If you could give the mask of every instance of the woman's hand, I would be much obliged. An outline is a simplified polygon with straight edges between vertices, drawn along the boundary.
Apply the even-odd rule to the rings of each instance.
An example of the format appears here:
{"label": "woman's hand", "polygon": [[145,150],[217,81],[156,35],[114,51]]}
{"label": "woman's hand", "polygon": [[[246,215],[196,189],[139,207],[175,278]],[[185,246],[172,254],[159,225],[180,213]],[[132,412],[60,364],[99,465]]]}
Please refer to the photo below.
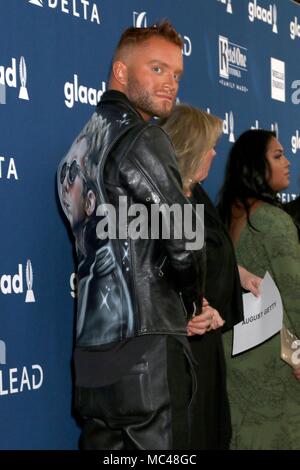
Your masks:
{"label": "woman's hand", "polygon": [[300,367],[293,369],[294,376],[295,376],[298,381],[300,381]]}
{"label": "woman's hand", "polygon": [[202,335],[208,331],[221,327],[225,322],[220,316],[218,311],[209,305],[206,299],[203,299],[202,310],[201,314],[197,315],[190,320],[187,327],[188,336],[198,335]]}
{"label": "woman's hand", "polygon": [[258,297],[260,294],[259,288],[262,281],[262,278],[259,277],[248,271],[244,268],[242,266],[238,266],[239,273],[240,279],[241,284],[244,289],[250,291],[254,296]]}

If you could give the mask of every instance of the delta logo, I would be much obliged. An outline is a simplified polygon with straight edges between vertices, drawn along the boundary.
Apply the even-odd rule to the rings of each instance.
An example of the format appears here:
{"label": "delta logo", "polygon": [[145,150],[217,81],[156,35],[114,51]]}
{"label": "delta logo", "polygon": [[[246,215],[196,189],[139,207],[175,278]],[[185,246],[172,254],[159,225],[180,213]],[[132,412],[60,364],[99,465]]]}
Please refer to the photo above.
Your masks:
{"label": "delta logo", "polygon": [[28,0],[28,3],[35,6],[42,7],[46,6],[51,9],[60,11],[61,12],[72,16],[81,19],[100,25],[100,14],[99,9],[96,3],[88,0]]}
{"label": "delta logo", "polygon": [[3,156],[0,155],[0,181],[3,177],[3,179],[12,179],[17,180],[19,179],[15,162],[14,158],[10,157],[10,158]]}

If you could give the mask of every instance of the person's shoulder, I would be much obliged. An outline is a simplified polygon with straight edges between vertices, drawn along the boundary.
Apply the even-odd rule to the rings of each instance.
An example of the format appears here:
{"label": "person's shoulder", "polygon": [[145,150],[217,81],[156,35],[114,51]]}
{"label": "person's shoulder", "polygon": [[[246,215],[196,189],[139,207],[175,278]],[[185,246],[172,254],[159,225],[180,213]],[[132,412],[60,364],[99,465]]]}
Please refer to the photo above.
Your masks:
{"label": "person's shoulder", "polygon": [[168,156],[166,155],[175,155],[174,148],[171,141],[169,137],[162,128],[155,123],[150,122],[142,128],[135,143],[135,146],[138,150],[143,149],[144,152],[154,154],[158,157],[160,156],[163,158]]}
{"label": "person's shoulder", "polygon": [[169,137],[165,131],[159,125],[154,122],[150,121],[152,122],[147,122],[143,130],[143,137],[146,139],[150,139],[151,142],[153,138],[157,138],[162,139],[162,140],[167,142],[171,142]]}
{"label": "person's shoulder", "polygon": [[264,216],[268,217],[272,217],[276,216],[277,217],[281,217],[285,218],[287,215],[283,208],[272,204],[266,203],[268,202],[263,202],[261,205],[261,209],[260,209]]}
{"label": "person's shoulder", "polygon": [[283,228],[287,226],[292,223],[291,217],[280,207],[264,202],[255,213],[257,221],[259,219],[260,224],[265,227],[266,231],[269,228],[275,229],[281,227]]}

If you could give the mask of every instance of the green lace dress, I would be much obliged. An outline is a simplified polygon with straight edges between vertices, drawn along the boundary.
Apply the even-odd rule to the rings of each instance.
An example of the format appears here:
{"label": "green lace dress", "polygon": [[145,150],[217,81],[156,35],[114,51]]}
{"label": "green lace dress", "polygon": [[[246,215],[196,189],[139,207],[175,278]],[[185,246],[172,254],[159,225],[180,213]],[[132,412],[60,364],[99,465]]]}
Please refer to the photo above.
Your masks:
{"label": "green lace dress", "polygon": [[[231,408],[233,435],[231,445],[231,449],[300,449],[300,382],[293,376],[291,367],[280,359],[280,333],[260,345],[235,357],[231,357],[232,343],[232,330],[223,335],[228,377],[228,391]],[[254,231],[246,224],[242,231],[236,247],[236,252],[238,263],[261,277],[268,270],[279,288],[284,306],[284,323],[300,337],[300,246],[295,225],[290,217],[282,210],[264,202],[249,219],[259,232]]]}

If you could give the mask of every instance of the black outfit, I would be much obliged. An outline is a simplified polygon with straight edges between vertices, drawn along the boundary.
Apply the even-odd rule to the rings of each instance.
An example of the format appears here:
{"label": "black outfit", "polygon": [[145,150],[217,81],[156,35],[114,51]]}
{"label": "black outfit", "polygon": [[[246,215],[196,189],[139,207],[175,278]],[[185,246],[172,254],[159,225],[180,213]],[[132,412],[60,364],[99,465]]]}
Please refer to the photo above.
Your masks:
{"label": "black outfit", "polygon": [[[190,362],[186,337],[186,325],[188,318],[201,306],[203,287],[202,250],[188,252],[185,247],[187,240],[184,236],[179,240],[172,236],[168,239],[140,238],[134,239],[127,234],[119,236],[121,230],[132,221],[129,216],[125,221],[119,218],[125,200],[126,211],[134,204],[143,204],[149,214],[145,222],[151,230],[151,206],[177,203],[182,207],[188,203],[182,192],[175,154],[167,135],[157,125],[145,122],[122,93],[109,90],[103,95],[95,113],[76,140],[75,145],[84,135],[90,145],[84,164],[91,174],[98,177],[90,182],[88,173],[84,175],[86,186],[96,194],[98,206],[94,213],[83,222],[84,250],[77,243],[78,265],[78,309],[76,329],[75,367],[77,374],[77,386],[76,401],[78,410],[85,419],[82,443],[85,448],[108,449],[112,448],[171,449],[175,444],[186,448],[188,444],[187,404],[191,399]],[[104,224],[106,213],[99,210],[101,203],[111,204],[116,211],[115,230],[117,237],[103,239],[99,236],[107,231]],[[181,360],[183,378],[175,407],[170,396],[170,372],[178,361],[178,353]],[[58,186],[61,203],[67,215],[70,206],[67,183],[64,178],[59,178]],[[175,412],[186,415],[180,421],[186,437],[180,442],[174,432]],[[64,168],[72,167],[67,155],[59,167],[58,176]],[[171,233],[176,221],[171,218]],[[167,222],[163,213],[162,223]],[[150,339],[144,335],[153,335]]]}
{"label": "black outfit", "polygon": [[[225,360],[222,339],[222,331],[220,327],[219,329],[206,333],[202,336],[196,336],[189,338],[192,352],[198,364],[196,371],[198,387],[195,402],[192,425],[192,449],[228,449],[231,435],[230,411],[226,387],[226,375]],[[243,313],[242,294],[239,275],[232,242],[215,208],[206,193],[201,186],[197,185],[193,191],[191,199],[193,203],[204,204],[205,237],[207,262],[206,273],[205,296],[211,306],[217,309],[225,322],[223,330],[228,329],[243,319]]]}
{"label": "black outfit", "polygon": [[284,210],[292,217],[297,228],[298,232],[299,239],[300,241],[300,196],[298,196],[295,200],[291,201],[290,202],[283,205]]}
{"label": "black outfit", "polygon": [[124,371],[121,380],[100,388],[77,388],[77,409],[82,416],[90,417],[84,420],[81,442],[82,448],[88,450],[102,449],[111,450],[141,450],[190,449],[190,415],[188,411],[191,406],[194,394],[195,378],[190,375],[194,368],[189,368],[189,360],[182,353],[182,344],[171,336],[156,335],[153,339],[152,348],[143,354],[131,369]]}

